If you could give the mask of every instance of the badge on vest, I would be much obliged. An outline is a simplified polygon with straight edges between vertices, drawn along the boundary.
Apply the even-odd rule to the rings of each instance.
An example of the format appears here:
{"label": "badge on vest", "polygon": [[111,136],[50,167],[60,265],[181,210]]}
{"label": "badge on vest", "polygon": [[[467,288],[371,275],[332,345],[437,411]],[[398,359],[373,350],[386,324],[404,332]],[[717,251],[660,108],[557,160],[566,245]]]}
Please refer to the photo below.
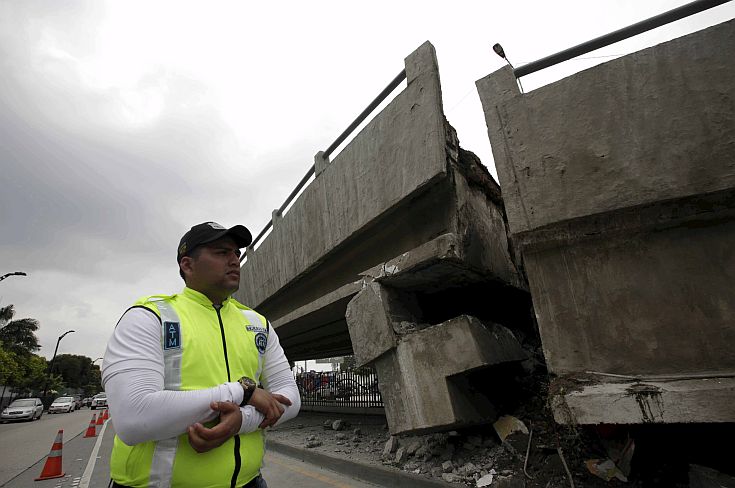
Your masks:
{"label": "badge on vest", "polygon": [[260,354],[264,354],[266,350],[267,344],[267,338],[266,334],[262,333],[257,333],[255,336],[255,344]]}
{"label": "badge on vest", "polygon": [[165,331],[164,340],[164,350],[171,349],[180,349],[181,347],[180,326],[179,322],[164,322],[163,326]]}

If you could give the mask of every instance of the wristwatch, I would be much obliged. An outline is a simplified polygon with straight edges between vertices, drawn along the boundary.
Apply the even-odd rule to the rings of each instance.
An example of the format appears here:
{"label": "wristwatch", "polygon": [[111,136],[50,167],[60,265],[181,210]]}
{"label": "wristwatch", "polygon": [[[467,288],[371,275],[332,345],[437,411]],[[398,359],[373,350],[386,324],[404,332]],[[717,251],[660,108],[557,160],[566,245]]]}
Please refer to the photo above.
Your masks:
{"label": "wristwatch", "polygon": [[248,377],[244,376],[237,381],[242,386],[243,390],[243,399],[239,406],[242,407],[248,404],[248,403],[256,389],[257,385],[255,381]]}

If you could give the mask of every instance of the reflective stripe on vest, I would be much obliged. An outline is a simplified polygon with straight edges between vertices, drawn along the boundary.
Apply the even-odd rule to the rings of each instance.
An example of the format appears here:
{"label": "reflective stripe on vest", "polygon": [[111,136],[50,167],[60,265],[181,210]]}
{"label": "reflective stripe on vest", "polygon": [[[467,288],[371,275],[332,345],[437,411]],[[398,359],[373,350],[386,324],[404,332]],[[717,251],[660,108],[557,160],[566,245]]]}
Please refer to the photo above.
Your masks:
{"label": "reflective stripe on vest", "polygon": [[[179,333],[177,338],[178,348],[163,348],[164,362],[164,390],[179,390],[181,386],[181,362],[183,351],[183,342],[180,336],[180,320],[178,315],[170,304],[164,301],[157,301],[156,305],[161,317],[162,344],[166,344],[171,324],[177,324]],[[151,487],[170,488],[174,461],[178,444],[178,436],[158,441],[156,444],[151,465],[149,482]]]}

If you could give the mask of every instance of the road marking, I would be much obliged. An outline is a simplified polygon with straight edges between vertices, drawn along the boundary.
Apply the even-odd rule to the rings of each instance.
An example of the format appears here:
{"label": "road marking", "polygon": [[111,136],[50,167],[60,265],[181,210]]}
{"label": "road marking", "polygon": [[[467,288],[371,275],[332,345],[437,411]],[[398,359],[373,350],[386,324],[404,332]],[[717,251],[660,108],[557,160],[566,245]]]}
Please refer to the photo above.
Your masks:
{"label": "road marking", "polygon": [[81,480],[77,488],[89,488],[89,483],[90,483],[92,474],[96,463],[97,457],[101,444],[106,429],[107,423],[106,421],[103,425],[91,454],[84,472],[83,473]]}
{"label": "road marking", "polygon": [[272,455],[269,459],[270,462],[274,463],[303,475],[310,477],[328,484],[331,486],[338,488],[352,488],[352,486],[347,484],[341,483],[327,476],[305,469],[297,468],[289,464],[284,463],[280,462]]}

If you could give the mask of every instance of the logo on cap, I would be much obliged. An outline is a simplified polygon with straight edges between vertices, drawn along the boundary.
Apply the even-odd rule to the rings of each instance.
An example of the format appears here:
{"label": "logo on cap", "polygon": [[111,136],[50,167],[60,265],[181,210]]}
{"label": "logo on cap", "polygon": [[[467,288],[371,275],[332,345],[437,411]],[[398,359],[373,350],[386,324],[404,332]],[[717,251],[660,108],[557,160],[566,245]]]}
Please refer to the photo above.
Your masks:
{"label": "logo on cap", "polygon": [[208,222],[207,224],[212,228],[218,230],[226,230],[226,228],[219,224],[215,222]]}

